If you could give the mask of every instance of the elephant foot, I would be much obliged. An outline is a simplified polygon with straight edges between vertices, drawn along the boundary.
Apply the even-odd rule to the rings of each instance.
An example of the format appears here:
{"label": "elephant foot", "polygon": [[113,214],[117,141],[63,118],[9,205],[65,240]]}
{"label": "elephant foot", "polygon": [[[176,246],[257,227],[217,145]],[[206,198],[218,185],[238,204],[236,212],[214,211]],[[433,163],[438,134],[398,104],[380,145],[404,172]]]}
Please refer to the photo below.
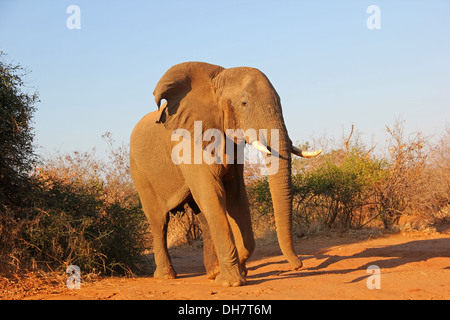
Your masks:
{"label": "elephant foot", "polygon": [[207,278],[210,279],[215,279],[220,273],[220,269],[218,265],[213,268],[208,270],[207,271]]}
{"label": "elephant foot", "polygon": [[173,268],[159,268],[157,267],[155,271],[153,277],[159,279],[175,279],[177,275]]}
{"label": "elephant foot", "polygon": [[216,276],[215,281],[217,284],[222,286],[229,287],[233,287],[242,286],[246,284],[246,280],[245,279],[242,275],[240,271],[235,274],[230,273],[232,272],[222,272]]}

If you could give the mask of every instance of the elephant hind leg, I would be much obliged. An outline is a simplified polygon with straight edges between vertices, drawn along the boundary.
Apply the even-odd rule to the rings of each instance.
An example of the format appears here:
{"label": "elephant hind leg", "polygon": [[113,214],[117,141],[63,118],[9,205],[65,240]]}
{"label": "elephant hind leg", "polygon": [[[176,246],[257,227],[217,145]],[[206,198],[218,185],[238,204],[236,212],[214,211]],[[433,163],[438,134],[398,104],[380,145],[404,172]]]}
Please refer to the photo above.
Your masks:
{"label": "elephant hind leg", "polygon": [[208,223],[204,214],[200,212],[197,216],[200,222],[202,230],[203,242],[203,254],[204,264],[206,271],[208,279],[215,279],[220,272],[219,262],[212,237],[210,229]]}
{"label": "elephant hind leg", "polygon": [[164,279],[172,279],[176,278],[176,273],[173,267],[168,250],[167,245],[167,231],[169,219],[168,211],[166,214],[154,216],[149,219],[153,237],[153,245],[156,268],[154,275],[155,278]]}
{"label": "elephant hind leg", "polygon": [[252,229],[250,213],[243,207],[237,207],[229,203],[227,207],[227,215],[230,227],[231,227],[236,246],[238,252],[239,260],[244,276],[247,276],[247,272],[246,263],[252,254],[255,248],[255,242],[253,233]]}
{"label": "elephant hind leg", "polygon": [[[144,212],[149,220],[153,238],[153,248],[156,267],[154,274],[154,278],[167,279],[172,279],[176,278],[176,273],[172,265],[167,246],[167,231],[169,219],[169,213],[160,207],[154,197],[150,189],[146,188],[144,195],[146,196],[141,196],[141,200]],[[140,195],[143,193],[141,188]]]}
{"label": "elephant hind leg", "polygon": [[255,248],[255,243],[249,206],[243,178],[243,165],[235,167],[237,179],[224,182],[224,184],[226,191],[227,217],[232,230],[236,247],[238,251],[239,259],[244,276],[247,275],[246,261],[250,258]]}

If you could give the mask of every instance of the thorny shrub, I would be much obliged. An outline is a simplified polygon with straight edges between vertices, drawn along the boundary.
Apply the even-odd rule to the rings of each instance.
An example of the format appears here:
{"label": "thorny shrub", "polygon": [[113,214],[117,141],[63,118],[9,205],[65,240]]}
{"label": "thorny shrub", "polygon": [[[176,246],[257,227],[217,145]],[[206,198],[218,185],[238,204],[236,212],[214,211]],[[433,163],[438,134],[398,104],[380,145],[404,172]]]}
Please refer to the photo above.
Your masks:
{"label": "thorny shrub", "polygon": [[[430,138],[425,138],[420,132],[406,136],[404,132],[404,121],[397,121],[392,127],[386,127],[388,151],[384,153],[375,153],[375,146],[367,147],[361,140],[358,133],[354,134],[353,126],[349,136],[343,137],[340,143],[322,140],[323,145],[327,145],[324,155],[311,159],[293,158],[293,214],[294,228],[298,233],[313,232],[324,227],[353,228],[361,228],[365,226],[391,228],[395,226],[402,215],[417,215],[442,220],[450,218],[450,126],[437,142],[432,143]],[[268,181],[266,177],[259,177],[248,182],[247,187],[253,215],[260,220],[263,216],[272,218],[272,205]],[[311,146],[307,143],[299,147],[306,150]]]}
{"label": "thorny shrub", "polygon": [[63,269],[72,264],[80,266],[84,273],[127,273],[138,271],[140,259],[143,252],[150,247],[147,234],[148,229],[147,222],[143,214],[138,196],[133,186],[129,172],[127,146],[115,148],[110,135],[104,136],[111,148],[109,162],[96,159],[94,150],[84,153],[75,152],[71,155],[59,155],[48,160],[43,160],[41,165],[36,167],[31,176],[32,186],[28,193],[24,195],[24,204],[20,207],[9,207],[4,205],[0,233],[2,243],[0,257],[3,263],[11,269]]}

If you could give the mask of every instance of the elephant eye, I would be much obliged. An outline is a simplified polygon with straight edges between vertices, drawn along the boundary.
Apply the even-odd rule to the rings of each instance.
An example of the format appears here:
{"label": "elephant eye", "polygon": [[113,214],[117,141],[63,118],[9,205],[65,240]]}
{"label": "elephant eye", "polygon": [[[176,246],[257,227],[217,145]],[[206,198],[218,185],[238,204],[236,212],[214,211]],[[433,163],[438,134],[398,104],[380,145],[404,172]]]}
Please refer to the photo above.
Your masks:
{"label": "elephant eye", "polygon": [[243,105],[241,106],[246,106],[247,104],[248,103],[244,101],[240,103]]}

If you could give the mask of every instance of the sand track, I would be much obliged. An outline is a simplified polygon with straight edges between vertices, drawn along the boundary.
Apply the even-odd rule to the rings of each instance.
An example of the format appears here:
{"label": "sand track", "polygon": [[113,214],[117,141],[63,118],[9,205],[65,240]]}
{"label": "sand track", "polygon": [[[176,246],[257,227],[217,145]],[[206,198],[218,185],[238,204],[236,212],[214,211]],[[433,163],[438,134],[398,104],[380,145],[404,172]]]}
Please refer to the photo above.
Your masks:
{"label": "sand track", "polygon": [[[225,299],[360,299],[450,299],[450,236],[449,232],[428,234],[414,233],[387,235],[375,238],[362,240],[354,237],[344,236],[303,238],[296,241],[296,250],[302,257],[304,264],[302,269],[295,271],[290,270],[277,245],[268,245],[258,246],[251,260],[248,264],[249,270],[246,286],[235,288],[224,288],[205,278],[201,248],[184,247],[171,250],[174,266],[180,276],[174,280],[159,280],[152,277],[122,278],[105,278],[98,281],[83,283],[80,290],[44,290],[45,293],[29,294],[25,299],[206,299],[220,300]],[[371,264],[380,267],[380,289],[367,289],[367,279],[372,275],[366,271]]]}

